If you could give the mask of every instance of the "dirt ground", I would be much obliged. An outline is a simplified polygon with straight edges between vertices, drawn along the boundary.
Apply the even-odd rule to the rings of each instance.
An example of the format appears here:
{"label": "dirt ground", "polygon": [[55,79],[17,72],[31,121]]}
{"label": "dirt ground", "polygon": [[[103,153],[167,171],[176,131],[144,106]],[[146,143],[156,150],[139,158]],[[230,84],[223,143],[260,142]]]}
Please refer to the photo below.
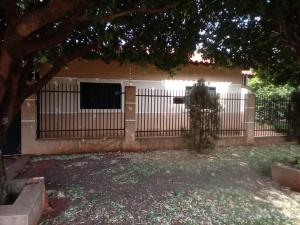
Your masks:
{"label": "dirt ground", "polygon": [[19,156],[6,156],[2,157],[4,158],[4,164],[6,168],[7,168],[15,163],[19,158]]}
{"label": "dirt ground", "polygon": [[269,224],[299,224],[300,218],[300,194],[280,186],[271,180],[270,173],[270,166],[273,161],[291,158],[296,155],[300,155],[300,147],[295,145],[287,146],[247,147],[217,149],[211,155],[200,155],[190,151],[158,151],[146,153],[108,153],[33,157],[30,164],[20,176],[24,178],[44,175],[51,209],[47,210],[40,221],[40,225],[119,224],[168,224],[172,225],[187,224]]}

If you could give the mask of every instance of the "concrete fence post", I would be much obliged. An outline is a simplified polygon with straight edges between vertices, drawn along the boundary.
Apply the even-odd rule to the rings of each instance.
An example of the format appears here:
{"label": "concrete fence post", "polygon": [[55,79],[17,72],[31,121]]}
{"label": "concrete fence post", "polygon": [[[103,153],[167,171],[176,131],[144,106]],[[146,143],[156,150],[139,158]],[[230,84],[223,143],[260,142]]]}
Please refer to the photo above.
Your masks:
{"label": "concrete fence post", "polygon": [[124,148],[129,149],[134,149],[135,147],[135,138],[136,118],[136,87],[134,86],[125,86],[125,144]]}
{"label": "concrete fence post", "polygon": [[246,134],[245,136],[246,140],[246,144],[254,144],[254,132],[255,126],[254,128],[255,122],[255,95],[253,94],[249,94],[246,96],[245,107],[245,126]]}

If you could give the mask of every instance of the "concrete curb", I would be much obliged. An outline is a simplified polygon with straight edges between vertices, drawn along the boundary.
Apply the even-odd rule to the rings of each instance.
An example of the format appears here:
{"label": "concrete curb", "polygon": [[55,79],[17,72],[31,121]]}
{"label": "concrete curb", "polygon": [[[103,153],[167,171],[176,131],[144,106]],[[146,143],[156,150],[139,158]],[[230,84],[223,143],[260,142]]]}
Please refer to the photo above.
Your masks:
{"label": "concrete curb", "polygon": [[8,189],[12,188],[11,192],[13,193],[17,192],[21,190],[19,195],[15,202],[11,205],[0,205],[0,225],[37,225],[40,218],[44,209],[45,201],[45,189],[44,178],[33,178],[31,179],[21,179],[8,182]]}

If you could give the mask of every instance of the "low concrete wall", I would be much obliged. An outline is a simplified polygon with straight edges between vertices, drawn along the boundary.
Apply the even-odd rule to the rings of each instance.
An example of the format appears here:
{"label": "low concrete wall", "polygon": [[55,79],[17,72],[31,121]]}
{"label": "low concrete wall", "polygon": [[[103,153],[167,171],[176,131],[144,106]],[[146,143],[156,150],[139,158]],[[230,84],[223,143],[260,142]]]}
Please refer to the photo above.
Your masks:
{"label": "low concrete wall", "polygon": [[31,154],[35,155],[48,154],[62,154],[75,153],[94,152],[117,151],[125,151],[130,149],[124,148],[124,138],[102,138],[100,139],[70,139],[66,140],[48,139],[44,139],[34,140],[34,142],[31,146],[23,147],[22,154]]}
{"label": "low concrete wall", "polygon": [[[76,139],[68,140],[44,139],[36,140],[34,145],[30,148],[24,150],[27,152],[23,151],[23,154],[32,154],[36,155],[45,154],[61,154],[93,152],[104,152],[119,151],[130,152],[135,151],[142,152],[156,150],[172,150],[189,149],[190,146],[185,138],[181,137],[144,137],[142,138],[137,138],[129,144],[127,144],[125,138],[113,138],[91,139]],[[245,137],[222,137],[217,141],[217,146],[234,146],[245,145]]]}
{"label": "low concrete wall", "polygon": [[262,137],[255,137],[254,140],[254,144],[257,145],[269,145],[276,144],[291,143],[295,143],[295,141],[291,138],[287,136],[266,136]]}
{"label": "low concrete wall", "polygon": [[[45,154],[60,154],[94,152],[128,151],[126,152],[137,151],[142,152],[156,150],[172,150],[189,149],[190,147],[186,139],[182,137],[149,137],[137,138],[128,145],[124,137],[119,137],[115,138],[109,138],[87,139],[71,139],[66,140],[46,139],[35,140],[34,144],[28,148],[23,149],[23,154],[32,154],[36,155]],[[293,143],[289,138],[281,136],[277,137],[254,137],[254,145],[266,145],[288,143]],[[217,146],[238,146],[247,145],[246,138],[242,136],[238,137],[220,137],[217,143]]]}
{"label": "low concrete wall", "polygon": [[291,188],[293,190],[300,192],[300,171],[297,169],[287,165],[281,164],[283,163],[273,163],[271,167],[271,173],[272,179],[276,181],[283,186]]}
{"label": "low concrete wall", "polygon": [[22,191],[16,200],[12,205],[4,205],[0,206],[0,225],[37,225],[40,218],[44,209],[45,201],[45,186],[43,178],[36,178],[38,179],[32,178],[34,179],[26,179],[16,180],[12,181],[11,185],[14,189],[17,187],[21,187]]}

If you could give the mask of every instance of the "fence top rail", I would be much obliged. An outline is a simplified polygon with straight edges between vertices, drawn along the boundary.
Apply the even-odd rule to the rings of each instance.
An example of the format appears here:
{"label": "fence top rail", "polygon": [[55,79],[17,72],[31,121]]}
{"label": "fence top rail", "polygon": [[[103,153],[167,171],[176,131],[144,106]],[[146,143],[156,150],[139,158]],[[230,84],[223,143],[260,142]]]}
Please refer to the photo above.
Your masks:
{"label": "fence top rail", "polygon": [[[187,96],[187,92],[186,90],[182,90],[164,89],[149,89],[139,88],[138,90],[137,88],[136,96],[147,97],[151,96],[154,97],[183,97]],[[211,95],[214,95],[219,96],[220,99],[224,99],[241,100],[245,100],[247,95],[248,94],[234,93],[211,93]]]}
{"label": "fence top rail", "polygon": [[158,95],[144,94],[136,94],[136,96],[141,97],[185,97],[185,95]]}
{"label": "fence top rail", "polygon": [[291,96],[269,96],[265,95],[265,96],[263,95],[261,96],[256,96],[256,99],[261,99],[266,100],[271,99],[286,100],[291,100]]}

